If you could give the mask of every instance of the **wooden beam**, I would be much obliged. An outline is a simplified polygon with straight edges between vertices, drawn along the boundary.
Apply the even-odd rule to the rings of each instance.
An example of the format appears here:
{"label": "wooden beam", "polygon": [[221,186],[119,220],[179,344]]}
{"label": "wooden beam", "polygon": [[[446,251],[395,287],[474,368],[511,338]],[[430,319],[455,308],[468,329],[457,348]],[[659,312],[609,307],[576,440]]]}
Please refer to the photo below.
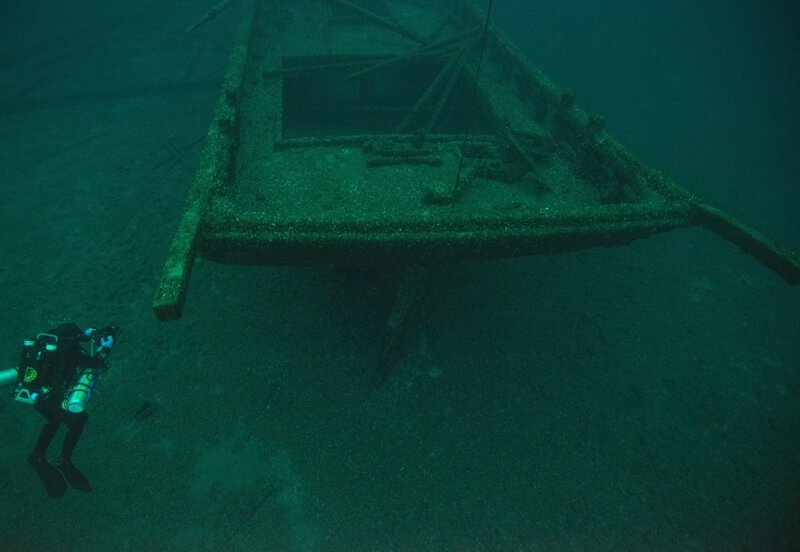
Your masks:
{"label": "wooden beam", "polygon": [[800,285],[800,256],[796,253],[770,239],[736,219],[732,216],[716,208],[700,202],[695,209],[697,223],[736,245],[744,252],[752,256],[764,265],[772,270],[791,285]]}
{"label": "wooden beam", "polygon": [[463,49],[452,57],[442,68],[419,99],[415,104],[412,109],[404,119],[398,126],[395,133],[400,134],[404,133],[406,128],[439,88],[444,79],[453,71],[460,67],[462,57]]}
{"label": "wooden beam", "polygon": [[235,160],[235,149],[239,110],[238,98],[244,78],[245,68],[255,10],[255,2],[249,1],[243,19],[236,36],[236,40],[222,87],[222,92],[216,107],[214,121],[210,127],[202,155],[189,196],[189,203],[180,222],[163,269],[160,283],[153,302],[153,308],[159,320],[175,319],[181,316],[199,240],[199,228],[213,192],[216,188],[225,185],[231,173],[230,168]]}
{"label": "wooden beam", "polygon": [[410,326],[419,309],[425,295],[428,269],[420,267],[405,267],[403,271],[395,299],[388,320],[382,348],[378,364],[378,370],[379,384],[383,384],[392,373],[403,352],[403,345]]}
{"label": "wooden beam", "polygon": [[421,44],[427,43],[427,39],[423,36],[394,23],[387,19],[347,0],[328,0],[345,8],[355,12],[366,19],[377,25],[392,31],[399,35]]}
{"label": "wooden beam", "polygon": [[206,23],[216,18],[220,13],[226,9],[231,5],[233,0],[222,0],[208,11],[204,17],[186,29],[186,33],[192,32],[197,28]]}

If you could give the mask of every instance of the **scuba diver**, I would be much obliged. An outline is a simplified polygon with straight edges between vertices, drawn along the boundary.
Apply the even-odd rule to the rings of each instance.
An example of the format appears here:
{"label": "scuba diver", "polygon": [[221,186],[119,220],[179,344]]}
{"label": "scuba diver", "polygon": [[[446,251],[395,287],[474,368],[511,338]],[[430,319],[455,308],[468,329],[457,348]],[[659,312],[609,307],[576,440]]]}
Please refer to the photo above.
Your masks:
{"label": "scuba diver", "polygon": [[[72,454],[79,440],[88,417],[85,407],[97,381],[107,368],[106,360],[114,344],[118,328],[112,325],[101,329],[89,328],[83,331],[76,323],[68,322],[24,341],[20,363],[18,368],[0,372],[0,385],[17,383],[11,395],[18,401],[32,405],[47,421],[40,433],[33,451],[27,461],[35,470],[48,494],[53,498],[61,497],[67,490],[67,484],[82,492],[91,492],[90,481],[72,464]],[[68,427],[63,443],[60,456],[53,466],[46,460],[46,451],[62,423]]]}

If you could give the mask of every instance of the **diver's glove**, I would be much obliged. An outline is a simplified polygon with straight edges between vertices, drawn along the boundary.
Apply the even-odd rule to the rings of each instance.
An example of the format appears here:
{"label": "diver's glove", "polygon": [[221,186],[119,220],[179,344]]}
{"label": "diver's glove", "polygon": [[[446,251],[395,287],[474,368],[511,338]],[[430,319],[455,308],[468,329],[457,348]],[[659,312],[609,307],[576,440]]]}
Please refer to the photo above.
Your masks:
{"label": "diver's glove", "polygon": [[97,330],[100,340],[101,345],[109,348],[112,347],[115,340],[115,337],[119,329],[117,325],[110,325]]}
{"label": "diver's glove", "polygon": [[99,331],[95,328],[91,327],[85,330],[84,333],[86,337],[91,338],[95,337],[95,334],[98,334],[100,347],[110,349],[113,345],[113,335],[105,329]]}
{"label": "diver's glove", "polygon": [[115,336],[118,330],[117,326],[112,325],[99,329],[91,327],[85,330],[85,335],[90,338],[98,338],[99,346],[96,353],[104,359],[105,359],[115,342]]}

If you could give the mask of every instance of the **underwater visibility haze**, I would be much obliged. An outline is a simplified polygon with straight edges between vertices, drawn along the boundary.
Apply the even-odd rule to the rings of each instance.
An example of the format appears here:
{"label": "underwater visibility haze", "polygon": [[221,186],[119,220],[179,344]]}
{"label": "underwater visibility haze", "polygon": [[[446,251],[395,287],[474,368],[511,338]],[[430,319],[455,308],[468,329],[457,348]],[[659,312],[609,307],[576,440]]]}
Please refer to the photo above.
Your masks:
{"label": "underwater visibility haze", "polygon": [[[799,6],[790,2],[537,2],[517,0],[265,0],[3,3],[0,21],[0,345],[0,550],[731,550],[800,550],[800,232],[800,81]],[[108,368],[76,375],[88,398],[66,397],[60,419],[82,428],[69,465],[58,457],[67,428],[61,427],[37,465],[28,456],[42,449],[43,408],[14,400],[33,361],[22,340],[72,320],[81,328],[59,326],[92,357],[108,353]]]}

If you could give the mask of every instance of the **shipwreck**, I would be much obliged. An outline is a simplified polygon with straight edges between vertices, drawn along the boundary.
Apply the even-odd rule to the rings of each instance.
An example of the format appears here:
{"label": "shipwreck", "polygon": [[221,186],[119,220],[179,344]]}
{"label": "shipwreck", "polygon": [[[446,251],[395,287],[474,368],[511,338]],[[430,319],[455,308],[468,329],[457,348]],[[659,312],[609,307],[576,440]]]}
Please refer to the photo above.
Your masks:
{"label": "shipwreck", "polygon": [[680,227],[701,226],[732,242],[795,286],[800,280],[800,257],[702,200],[643,162],[606,132],[603,119],[583,112],[571,92],[557,88],[470,0],[295,0],[246,2],[218,102],[186,206],[169,253],[154,302],[154,311],[161,321],[181,317],[195,257],[236,264],[289,265],[330,264],[392,266],[403,274],[388,324],[382,367],[390,366],[404,324],[418,302],[426,268],[445,262],[543,254],[601,246],[614,246]]}

